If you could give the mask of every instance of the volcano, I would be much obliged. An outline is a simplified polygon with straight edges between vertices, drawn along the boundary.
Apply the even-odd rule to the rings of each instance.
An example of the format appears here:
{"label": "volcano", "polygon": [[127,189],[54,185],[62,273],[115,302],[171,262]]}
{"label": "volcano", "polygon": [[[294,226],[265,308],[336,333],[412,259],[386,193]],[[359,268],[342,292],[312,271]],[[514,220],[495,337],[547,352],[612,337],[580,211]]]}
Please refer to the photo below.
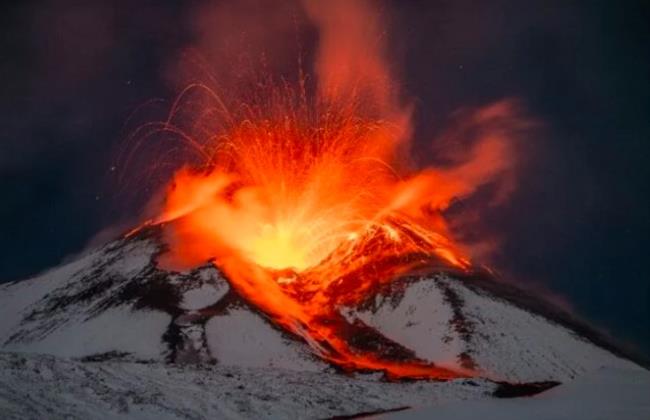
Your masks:
{"label": "volcano", "polygon": [[[524,135],[536,123],[523,115],[516,99],[505,98],[478,108],[459,110],[435,139],[431,154],[415,147],[414,100],[404,93],[384,42],[386,26],[371,1],[304,2],[305,15],[319,35],[292,77],[253,59],[248,72],[231,63],[214,69],[238,76],[193,75],[160,121],[148,121],[132,131],[114,165],[130,184],[123,189],[141,195],[136,218],[146,221],[114,241],[40,277],[0,287],[0,400],[7,418],[325,418],[379,414],[418,414],[407,409],[546,394],[584,378],[624,378],[648,385],[648,374],[638,361],[570,315],[496,279],[481,263],[485,249],[496,246],[480,224],[482,209],[502,204],[521,181],[517,174]],[[575,400],[595,408],[593,393]],[[640,398],[624,405],[636,416]]]}
{"label": "volcano", "polygon": [[438,368],[441,378],[418,381],[393,376],[390,369],[360,369],[334,362],[321,354],[326,351],[307,334],[291,333],[242,297],[218,267],[211,263],[184,272],[162,269],[157,262],[166,249],[160,226],[151,226],[103,246],[70,263],[33,278],[0,287],[0,379],[3,389],[0,397],[7,417],[56,417],[103,418],[114,415],[172,418],[196,418],[281,417],[320,418],[382,412],[459,401],[530,395],[587,377],[607,367],[647,377],[644,362],[627,354],[598,333],[565,312],[495,278],[487,272],[466,272],[433,265],[405,274],[368,292],[362,302],[339,307],[335,327],[353,353],[373,355],[396,364]]}

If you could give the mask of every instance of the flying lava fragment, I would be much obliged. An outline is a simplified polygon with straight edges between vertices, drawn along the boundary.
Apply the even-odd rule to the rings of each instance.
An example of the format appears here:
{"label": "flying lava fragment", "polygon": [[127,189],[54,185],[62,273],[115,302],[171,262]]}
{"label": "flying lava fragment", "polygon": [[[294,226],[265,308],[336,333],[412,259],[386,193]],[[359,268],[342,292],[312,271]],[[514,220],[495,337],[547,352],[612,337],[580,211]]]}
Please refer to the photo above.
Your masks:
{"label": "flying lava fragment", "polygon": [[[320,31],[319,46],[314,62],[315,82],[312,89],[303,75],[295,84],[266,77],[253,81],[246,93],[233,99],[203,84],[192,84],[178,98],[163,129],[175,131],[200,157],[198,162],[186,162],[176,171],[166,188],[163,207],[150,223],[163,225],[169,248],[158,263],[171,268],[187,268],[213,261],[242,296],[282,328],[306,340],[318,356],[346,370],[382,370],[392,377],[431,378],[443,379],[472,375],[417,360],[397,360],[374,352],[351,348],[346,338],[349,328],[338,309],[359,301],[371,291],[401,275],[433,265],[463,271],[473,267],[465,247],[454,240],[444,211],[456,200],[461,200],[512,168],[513,152],[506,129],[489,130],[490,122],[508,120],[513,112],[511,102],[496,103],[469,116],[469,125],[481,128],[478,139],[468,144],[448,165],[414,170],[405,158],[411,136],[411,107],[401,99],[381,42],[382,21],[367,2],[326,2],[305,2],[307,13]],[[208,98],[208,104],[185,125],[175,122],[186,98],[197,92]]]}

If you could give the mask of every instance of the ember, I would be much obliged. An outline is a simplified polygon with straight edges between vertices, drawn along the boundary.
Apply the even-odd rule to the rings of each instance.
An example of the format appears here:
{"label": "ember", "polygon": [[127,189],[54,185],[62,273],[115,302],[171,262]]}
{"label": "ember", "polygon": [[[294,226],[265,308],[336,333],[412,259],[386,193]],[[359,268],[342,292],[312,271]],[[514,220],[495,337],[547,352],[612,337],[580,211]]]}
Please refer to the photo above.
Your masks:
{"label": "ember", "polygon": [[[173,108],[164,129],[176,132],[202,157],[198,163],[187,164],[177,171],[168,187],[163,211],[151,223],[164,225],[170,249],[159,262],[170,267],[192,267],[213,260],[243,297],[269,316],[276,324],[305,339],[319,356],[346,370],[379,370],[394,378],[449,378],[471,375],[469,371],[458,372],[418,360],[414,355],[404,356],[351,345],[355,330],[338,311],[341,307],[359,302],[377,287],[413,270],[435,265],[467,271],[472,265],[463,247],[452,239],[444,212],[455,199],[462,199],[510,168],[512,158],[509,140],[501,131],[483,133],[452,166],[412,171],[403,157],[408,148],[410,107],[401,102],[380,44],[381,22],[365,2],[336,1],[324,3],[306,2],[308,14],[322,31],[316,63],[317,87],[310,89],[304,76],[295,84],[273,82],[271,77],[253,81],[245,96],[227,99],[204,85],[188,86]],[[187,98],[198,91],[212,100],[186,127],[175,120]],[[509,115],[511,105],[501,102],[472,115],[472,125]]]}

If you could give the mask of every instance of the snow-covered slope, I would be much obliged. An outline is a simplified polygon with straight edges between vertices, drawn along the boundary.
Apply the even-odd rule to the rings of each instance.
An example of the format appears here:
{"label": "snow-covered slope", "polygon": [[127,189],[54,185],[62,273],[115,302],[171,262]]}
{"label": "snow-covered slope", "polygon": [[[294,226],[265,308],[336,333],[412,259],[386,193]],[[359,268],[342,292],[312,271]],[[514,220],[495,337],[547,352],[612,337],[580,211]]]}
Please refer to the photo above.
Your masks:
{"label": "snow-covered slope", "polygon": [[448,420],[474,420],[479,412],[481,420],[518,420],[522,419],[535,420],[574,420],[578,419],[599,420],[641,420],[650,419],[650,402],[647,395],[650,390],[650,372],[636,369],[601,368],[543,393],[532,397],[506,400],[490,399],[445,403],[430,407],[395,412],[379,417],[384,420],[423,420],[427,419]]}
{"label": "snow-covered slope", "polygon": [[229,284],[211,264],[186,273],[169,272],[158,269],[154,260],[161,250],[155,229],[136,238],[116,241],[87,255],[75,263],[52,270],[32,279],[0,286],[0,349],[6,351],[47,354],[88,359],[122,359],[190,363],[205,362],[244,366],[273,366],[313,371],[325,369],[327,365],[313,356],[306,345],[276,328],[262,315],[245,304],[230,288]]}
{"label": "snow-covered slope", "polygon": [[[127,411],[131,415],[166,418],[269,417],[279,416],[320,417],[435,404],[441,401],[490,397],[498,382],[567,382],[604,367],[646,372],[615,348],[566,314],[485,276],[469,276],[442,272],[401,278],[374,292],[361,305],[339,309],[351,325],[363,325],[420,358],[442,366],[473,371],[487,380],[453,381],[445,383],[388,384],[368,375],[345,376],[316,356],[305,341],[278,328],[261,313],[247,304],[211,263],[184,273],[161,270],[155,260],[164,249],[158,228],[148,228],[131,238],[118,240],[88,254],[78,260],[28,280],[0,286],[0,353],[0,405],[20,417],[42,418],[43,410],[57,410],[55,417],[111,417]],[[238,388],[244,382],[258,387]],[[69,395],[60,395],[58,389],[66,389]]]}
{"label": "snow-covered slope", "polygon": [[150,263],[156,247],[147,239],[125,243],[117,242],[91,253],[72,263],[45,273],[33,279],[0,286],[0,342],[5,350],[45,353],[63,356],[83,356],[112,351],[129,353],[138,358],[160,358],[166,350],[161,340],[171,319],[170,315],[164,311],[144,310],[134,310],[139,305],[138,296],[132,290],[156,283]]}
{"label": "snow-covered slope", "polygon": [[446,274],[439,274],[430,276],[406,278],[375,296],[360,308],[346,310],[346,316],[350,319],[359,319],[378,330],[385,336],[413,350],[420,358],[456,368],[461,367],[473,369],[492,379],[518,382],[551,380],[564,381],[606,365],[611,366],[628,367],[634,364],[596,345],[569,328],[542,315],[524,309],[510,301],[475,285],[469,286],[474,279],[453,278]]}
{"label": "snow-covered slope", "polygon": [[497,384],[481,379],[461,379],[448,382],[428,382],[388,383],[367,375],[354,379],[335,373],[302,372],[276,368],[244,368],[236,366],[204,365],[185,365],[107,361],[96,363],[78,361],[40,355],[22,355],[14,353],[0,353],[0,419],[121,419],[125,418],[148,419],[284,419],[289,418],[318,419],[451,402],[489,398]]}

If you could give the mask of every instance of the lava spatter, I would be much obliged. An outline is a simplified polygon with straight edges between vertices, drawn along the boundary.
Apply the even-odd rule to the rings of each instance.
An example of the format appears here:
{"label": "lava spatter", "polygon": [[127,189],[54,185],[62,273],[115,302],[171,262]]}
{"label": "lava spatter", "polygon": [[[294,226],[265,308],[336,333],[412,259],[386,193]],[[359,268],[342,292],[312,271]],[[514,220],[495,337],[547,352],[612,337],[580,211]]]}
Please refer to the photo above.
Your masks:
{"label": "lava spatter", "polygon": [[[471,124],[482,127],[479,139],[466,146],[452,164],[415,170],[404,157],[409,141],[411,107],[401,102],[380,42],[381,26],[366,2],[334,2],[324,9],[310,2],[306,9],[322,33],[315,66],[315,84],[311,89],[303,75],[295,84],[285,81],[277,84],[271,76],[255,80],[243,96],[228,98],[202,84],[195,84],[185,89],[162,127],[179,135],[201,159],[181,165],[167,186],[162,210],[148,224],[163,224],[169,249],[159,262],[172,268],[197,266],[211,260],[223,271],[240,294],[282,327],[305,339],[319,356],[347,370],[383,370],[391,377],[439,378],[446,379],[472,373],[451,371],[413,358],[393,358],[368,349],[352,347],[337,308],[363,299],[373,288],[425,265],[441,265],[462,271],[472,268],[465,248],[453,239],[444,212],[454,200],[462,199],[511,168],[512,156],[510,141],[501,128],[491,131],[480,125],[485,121],[510,116],[512,104],[501,102],[471,116]],[[206,93],[211,103],[184,123],[176,121],[186,97],[197,91]],[[359,17],[334,30],[337,13]]]}

